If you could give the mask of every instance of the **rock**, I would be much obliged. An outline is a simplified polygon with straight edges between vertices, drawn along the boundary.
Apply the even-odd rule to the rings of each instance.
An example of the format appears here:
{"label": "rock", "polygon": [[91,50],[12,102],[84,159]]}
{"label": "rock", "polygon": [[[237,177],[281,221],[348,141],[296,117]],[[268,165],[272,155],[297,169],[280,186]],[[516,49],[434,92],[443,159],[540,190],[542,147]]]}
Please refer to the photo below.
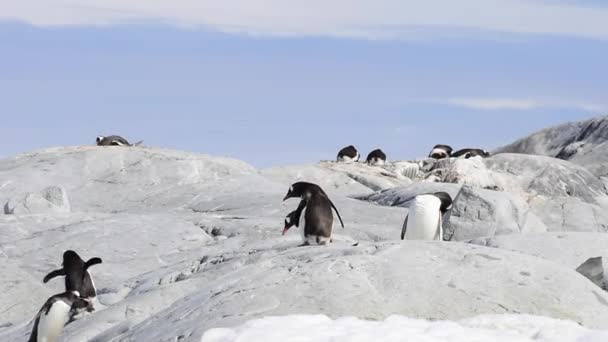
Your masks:
{"label": "rock", "polygon": [[513,153],[534,154],[548,156],[571,161],[576,164],[586,167],[597,176],[608,176],[608,117],[604,116],[588,120],[564,124],[542,130],[527,137],[521,139],[511,144],[498,149],[496,153],[506,152]]}
{"label": "rock", "polygon": [[606,285],[604,282],[604,269],[603,264],[602,257],[589,258],[585,263],[584,263],[575,270],[590,280],[599,287],[604,289]]}
{"label": "rock", "polygon": [[453,207],[444,226],[444,240],[465,241],[482,237],[488,237],[496,235],[518,233],[543,232],[548,229],[539,218],[535,215],[524,201],[508,193],[473,188],[469,186],[463,186],[454,200]]}
{"label": "rock", "polygon": [[38,214],[45,214],[68,213],[71,211],[71,207],[66,190],[60,187],[52,186],[44,189],[38,193],[27,193],[24,198],[18,201],[11,200],[7,201],[4,207],[4,213],[9,215]]}
{"label": "rock", "polygon": [[[221,262],[179,284],[185,286],[182,300],[143,323],[137,325],[120,336],[121,340],[164,341],[181,334],[197,341],[208,328],[234,326],[256,318],[294,313],[321,313],[333,318],[348,316],[360,317],[370,320],[383,320],[394,314],[434,320],[457,320],[481,314],[517,313],[539,315],[579,322],[588,327],[608,328],[608,295],[571,269],[537,258],[513,252],[458,243],[408,241],[404,243],[385,243],[352,247],[334,245],[320,250],[316,248],[294,248],[286,250],[269,250],[261,254],[258,262],[244,264],[237,259]],[[82,331],[95,329],[93,325],[80,324],[68,327]],[[166,270],[167,274],[176,270]]]}

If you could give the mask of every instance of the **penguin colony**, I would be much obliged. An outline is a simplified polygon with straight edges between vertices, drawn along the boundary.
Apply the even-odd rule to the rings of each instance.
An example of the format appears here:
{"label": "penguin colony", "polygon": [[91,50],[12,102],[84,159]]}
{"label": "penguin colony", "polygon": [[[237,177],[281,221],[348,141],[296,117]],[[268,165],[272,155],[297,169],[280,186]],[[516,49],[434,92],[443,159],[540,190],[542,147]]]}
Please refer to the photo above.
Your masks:
{"label": "penguin colony", "polygon": [[[64,277],[65,285],[65,292],[51,296],[40,309],[35,317],[29,342],[55,342],[65,326],[81,314],[93,312],[96,289],[89,268],[102,262],[102,258],[94,257],[85,262],[74,250],[64,251],[62,267],[52,271],[43,278],[43,284],[57,277]],[[291,227],[301,228],[302,242],[300,246],[325,245],[333,242],[332,236],[334,223],[334,211],[343,229],[344,224],[338,210],[325,191],[318,185],[306,182],[297,182],[291,185],[283,201],[293,198],[299,198],[300,202],[295,210],[286,215],[282,234],[285,235]],[[401,240],[443,240],[442,222],[446,213],[451,209],[453,200],[446,191],[429,194],[420,194],[405,201],[411,202],[401,230]],[[490,157],[490,153],[481,149],[467,148],[456,151],[449,145],[437,144],[427,156],[432,159]],[[122,137],[117,135],[96,137],[96,146],[123,146],[128,147],[141,145],[142,141],[132,144]],[[335,162],[344,163],[359,163],[360,153],[352,144],[339,151]],[[383,166],[387,161],[387,156],[380,148],[370,152],[364,162],[371,166]]]}

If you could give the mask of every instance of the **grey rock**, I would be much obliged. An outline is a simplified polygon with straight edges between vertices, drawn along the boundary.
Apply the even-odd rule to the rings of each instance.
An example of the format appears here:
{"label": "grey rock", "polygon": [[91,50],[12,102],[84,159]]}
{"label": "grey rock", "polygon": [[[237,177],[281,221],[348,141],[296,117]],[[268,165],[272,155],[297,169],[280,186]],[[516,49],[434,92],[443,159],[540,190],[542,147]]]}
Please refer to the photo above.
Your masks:
{"label": "grey rock", "polygon": [[603,116],[583,121],[568,123],[545,129],[496,150],[496,153],[506,152],[543,155],[571,161],[576,164],[581,165],[586,167],[597,176],[604,176],[608,175],[608,130],[608,116]]}
{"label": "grey rock", "polygon": [[456,197],[448,220],[444,225],[444,236],[445,240],[464,241],[482,237],[488,237],[496,235],[518,233],[543,232],[548,229],[539,218],[535,215],[524,201],[508,193],[473,188],[469,186],[463,186]]}
{"label": "grey rock", "polygon": [[605,288],[604,277],[604,269],[603,264],[602,257],[596,257],[589,259],[577,268],[576,271],[587,278],[595,284],[601,288]]}
{"label": "grey rock", "polygon": [[71,209],[70,202],[66,190],[60,187],[53,186],[42,189],[40,192],[26,194],[21,200],[8,200],[4,206],[4,213],[9,215],[36,214],[70,213]]}

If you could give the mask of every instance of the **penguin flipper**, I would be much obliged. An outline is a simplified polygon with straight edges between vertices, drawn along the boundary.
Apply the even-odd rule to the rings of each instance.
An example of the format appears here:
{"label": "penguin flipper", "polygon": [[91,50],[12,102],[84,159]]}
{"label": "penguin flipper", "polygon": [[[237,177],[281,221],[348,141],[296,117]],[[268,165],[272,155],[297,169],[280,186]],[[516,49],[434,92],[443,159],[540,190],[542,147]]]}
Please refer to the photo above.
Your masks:
{"label": "penguin flipper", "polygon": [[55,270],[46,275],[43,280],[43,283],[46,283],[52,279],[56,277],[62,276],[66,276],[65,270],[63,268],[61,269]]}
{"label": "penguin flipper", "polygon": [[85,270],[92,266],[103,263],[102,262],[102,259],[98,257],[96,257],[89,259],[85,264]]}
{"label": "penguin flipper", "polygon": [[402,227],[401,238],[401,240],[404,240],[407,228],[407,226],[409,214],[407,214],[404,223]]}
{"label": "penguin flipper", "polygon": [[344,224],[338,210],[337,209],[331,200],[329,200],[330,203],[332,207],[336,213],[338,217],[341,224],[342,228],[344,228]]}

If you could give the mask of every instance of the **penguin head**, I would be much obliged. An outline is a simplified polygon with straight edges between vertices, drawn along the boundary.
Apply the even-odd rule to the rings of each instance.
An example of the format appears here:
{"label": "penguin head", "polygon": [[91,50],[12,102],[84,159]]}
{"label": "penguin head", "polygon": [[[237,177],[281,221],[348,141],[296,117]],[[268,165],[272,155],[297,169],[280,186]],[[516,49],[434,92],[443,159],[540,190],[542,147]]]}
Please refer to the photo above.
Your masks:
{"label": "penguin head", "polygon": [[437,192],[433,194],[440,199],[441,203],[440,210],[442,214],[444,214],[449,210],[451,209],[453,202],[453,201],[450,195],[446,192]]}
{"label": "penguin head", "polygon": [[484,150],[482,151],[483,157],[487,157],[486,158],[491,156],[491,153],[486,150]]}
{"label": "penguin head", "polygon": [[301,182],[297,182],[293,184],[292,184],[283,200],[284,201],[290,198],[294,198],[301,197],[303,196],[309,183]]}
{"label": "penguin head", "polygon": [[100,142],[106,137],[102,136],[98,136],[96,139],[96,143],[98,144],[102,143]]}
{"label": "penguin head", "polygon": [[68,250],[64,252],[63,257],[63,263],[64,267],[66,267],[70,265],[84,264],[84,262],[81,258],[75,251],[71,250]]}
{"label": "penguin head", "polygon": [[284,224],[284,228],[281,235],[285,235],[288,230],[292,227],[294,226],[298,227],[299,221],[297,217],[297,211],[290,212],[285,218]]}

